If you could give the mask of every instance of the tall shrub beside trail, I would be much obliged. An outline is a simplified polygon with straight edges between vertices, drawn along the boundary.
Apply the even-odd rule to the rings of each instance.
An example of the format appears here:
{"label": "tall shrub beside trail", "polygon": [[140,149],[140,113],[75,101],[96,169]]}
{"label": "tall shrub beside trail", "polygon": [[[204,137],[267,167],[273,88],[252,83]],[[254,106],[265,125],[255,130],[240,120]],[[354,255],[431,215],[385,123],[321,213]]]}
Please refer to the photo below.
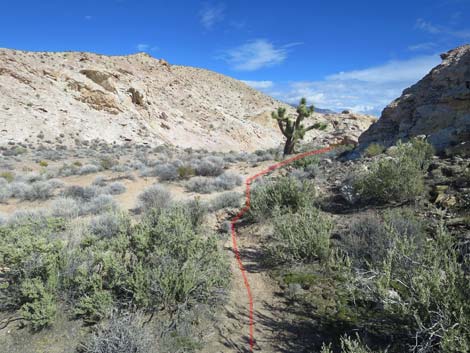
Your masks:
{"label": "tall shrub beside trail", "polygon": [[363,202],[367,202],[377,204],[384,204],[391,201],[400,202],[412,200],[420,196],[424,193],[424,176],[426,172],[433,154],[433,149],[431,145],[424,141],[418,139],[414,139],[408,143],[403,143],[399,142],[395,148],[390,151],[388,156],[384,156],[371,164],[368,171],[357,174],[353,182],[353,188]]}

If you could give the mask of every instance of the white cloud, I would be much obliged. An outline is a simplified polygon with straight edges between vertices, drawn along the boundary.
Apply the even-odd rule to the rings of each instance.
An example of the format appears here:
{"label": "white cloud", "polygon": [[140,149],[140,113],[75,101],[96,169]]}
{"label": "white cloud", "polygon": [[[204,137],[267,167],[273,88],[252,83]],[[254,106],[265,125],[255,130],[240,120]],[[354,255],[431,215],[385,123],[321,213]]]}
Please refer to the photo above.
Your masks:
{"label": "white cloud", "polygon": [[436,25],[430,22],[428,22],[421,18],[418,18],[414,27],[428,33],[435,35],[445,35],[461,39],[470,39],[470,29],[466,28],[467,29],[455,29],[445,26],[440,25]]}
{"label": "white cloud", "polygon": [[158,47],[156,46],[152,46],[148,44],[144,43],[141,43],[137,44],[136,48],[139,52],[143,52],[154,51],[158,50]]}
{"label": "white cloud", "polygon": [[359,70],[338,73],[327,76],[324,80],[312,81],[290,82],[284,85],[274,84],[266,89],[261,88],[264,92],[289,103],[298,103],[301,97],[306,97],[308,101],[321,108],[326,108],[338,111],[345,109],[370,114],[378,115],[385,106],[400,95],[402,91],[422,78],[429,70],[440,62],[439,55],[417,57],[409,60],[391,61],[382,65]]}
{"label": "white cloud", "polygon": [[327,79],[334,80],[357,80],[370,83],[399,82],[408,82],[416,80],[424,75],[434,66],[440,62],[438,56],[433,55],[429,56],[422,56],[402,61],[394,60],[382,65],[365,69],[346,72],[341,72],[327,77]]}
{"label": "white cloud", "polygon": [[242,82],[253,88],[258,89],[264,89],[271,88],[273,85],[273,81],[255,81],[245,80],[241,80],[241,82]]}
{"label": "white cloud", "polygon": [[408,50],[413,51],[423,51],[435,49],[437,47],[437,43],[431,42],[426,42],[422,43],[418,43],[413,45],[409,45],[408,48]]}
{"label": "white cloud", "polygon": [[239,71],[252,71],[280,64],[285,61],[288,55],[288,49],[293,46],[301,44],[302,43],[292,43],[279,47],[275,47],[274,44],[264,39],[256,39],[234,48],[225,51],[221,58],[231,65],[232,69]]}
{"label": "white cloud", "polygon": [[199,13],[200,22],[207,30],[211,30],[216,23],[220,22],[224,19],[224,15],[225,7],[223,4],[218,4],[212,5],[205,3],[203,7]]}
{"label": "white cloud", "polygon": [[415,27],[423,31],[434,34],[442,33],[443,29],[444,28],[433,25],[431,22],[428,22],[421,18],[418,18],[416,22]]}

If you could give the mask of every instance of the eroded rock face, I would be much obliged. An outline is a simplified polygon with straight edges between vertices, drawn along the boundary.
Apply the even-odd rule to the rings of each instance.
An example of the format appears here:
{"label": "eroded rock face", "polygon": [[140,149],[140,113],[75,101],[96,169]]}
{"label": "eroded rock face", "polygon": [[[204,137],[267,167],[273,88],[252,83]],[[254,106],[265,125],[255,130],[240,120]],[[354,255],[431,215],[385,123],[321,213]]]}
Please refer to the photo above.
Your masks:
{"label": "eroded rock face", "polygon": [[[45,52],[30,52],[0,49],[0,146],[9,144],[26,142],[33,147],[42,145],[44,141],[60,141],[64,146],[73,147],[77,140],[86,141],[100,140],[108,143],[125,144],[129,142],[154,146],[166,144],[184,148],[205,149],[215,151],[250,151],[275,147],[283,142],[283,137],[270,113],[280,107],[285,107],[290,114],[295,114],[295,108],[265,95],[232,78],[206,70],[169,64],[163,59],[158,60],[144,53],[126,56],[110,56],[78,52],[51,53]],[[314,113],[305,124],[317,124],[323,128],[309,131],[305,138],[306,142],[313,142],[317,145],[327,145],[341,141],[346,135],[352,142],[371,124],[371,119],[351,114],[324,114]],[[38,131],[43,131],[39,138]]]}
{"label": "eroded rock face", "polygon": [[371,143],[379,143],[389,147],[400,139],[405,140],[420,135],[426,135],[439,153],[449,149],[461,149],[463,145],[470,143],[470,45],[464,45],[441,55],[443,62],[435,68],[420,81],[403,92],[402,96],[395,100],[385,108],[380,119],[359,137],[359,141],[361,150]]}

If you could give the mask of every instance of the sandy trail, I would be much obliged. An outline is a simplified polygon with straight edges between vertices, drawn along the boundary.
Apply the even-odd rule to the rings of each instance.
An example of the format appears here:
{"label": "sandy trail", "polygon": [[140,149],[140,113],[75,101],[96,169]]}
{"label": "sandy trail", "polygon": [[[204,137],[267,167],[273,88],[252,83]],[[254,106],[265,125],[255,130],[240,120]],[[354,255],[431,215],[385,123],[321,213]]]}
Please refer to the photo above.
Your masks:
{"label": "sandy trail", "polygon": [[[246,229],[237,229],[238,239],[238,244],[250,285],[253,299],[254,313],[254,336],[255,340],[254,351],[267,352],[284,352],[282,346],[283,336],[278,328],[282,325],[283,319],[279,314],[286,305],[279,293],[280,289],[276,283],[269,276],[261,261],[261,249],[256,237],[249,234]],[[231,256],[231,269],[233,278],[228,301],[222,310],[220,322],[215,333],[201,351],[202,353],[237,352],[250,352],[249,335],[249,303],[242,275],[232,249],[232,242],[230,238],[224,245],[225,251]]]}

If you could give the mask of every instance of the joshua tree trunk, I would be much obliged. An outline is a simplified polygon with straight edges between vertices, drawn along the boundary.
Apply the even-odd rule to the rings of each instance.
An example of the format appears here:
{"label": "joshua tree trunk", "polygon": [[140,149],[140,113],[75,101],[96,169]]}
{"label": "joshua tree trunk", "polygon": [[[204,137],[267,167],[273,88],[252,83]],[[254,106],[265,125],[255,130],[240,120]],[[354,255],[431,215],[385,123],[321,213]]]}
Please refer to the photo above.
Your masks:
{"label": "joshua tree trunk", "polygon": [[287,138],[287,139],[285,143],[283,154],[284,156],[289,155],[294,153],[295,141],[296,143],[295,139],[291,138]]}

